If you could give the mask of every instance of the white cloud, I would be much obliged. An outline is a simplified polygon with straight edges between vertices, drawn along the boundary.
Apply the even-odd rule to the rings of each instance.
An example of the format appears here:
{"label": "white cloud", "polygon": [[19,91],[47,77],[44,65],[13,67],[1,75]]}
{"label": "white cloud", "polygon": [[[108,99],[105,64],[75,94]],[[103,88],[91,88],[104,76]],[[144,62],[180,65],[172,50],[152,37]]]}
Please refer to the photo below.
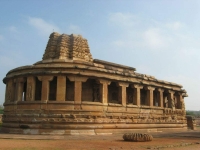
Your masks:
{"label": "white cloud", "polygon": [[134,14],[120,13],[114,13],[111,15],[109,15],[109,24],[116,35],[111,42],[111,50],[116,50],[120,51],[125,50],[129,52],[124,52],[124,57],[126,57],[127,61],[131,59],[130,64],[134,62],[138,72],[147,74],[152,75],[159,79],[180,84],[184,86],[182,87],[187,90],[189,97],[185,99],[186,109],[193,110],[199,110],[200,103],[198,101],[199,94],[200,80],[198,66],[200,66],[200,46],[198,34],[194,33],[192,29],[186,24],[177,20],[171,21],[170,22],[164,21],[159,21],[147,18],[135,16]]}
{"label": "white cloud", "polygon": [[177,30],[182,28],[184,26],[181,22],[177,21],[176,22],[168,23],[166,23],[166,27],[173,30]]}
{"label": "white cloud", "polygon": [[144,33],[144,43],[146,43],[147,47],[151,48],[152,49],[159,49],[163,48],[167,46],[167,42],[166,37],[165,38],[163,34],[162,36],[161,30],[157,28],[151,28],[147,30]]}
{"label": "white cloud", "polygon": [[68,32],[76,34],[81,34],[81,30],[79,26],[75,25],[73,25],[71,24],[68,29]]}
{"label": "white cloud", "polygon": [[126,27],[130,27],[134,25],[139,21],[135,15],[128,13],[123,13],[119,12],[117,13],[111,13],[109,16],[109,21],[110,23],[114,23],[114,25],[122,26]]}
{"label": "white cloud", "polygon": [[39,33],[46,36],[47,35],[48,35],[54,31],[56,32],[60,32],[60,29],[58,27],[51,23],[46,22],[46,21],[41,18],[29,17],[28,20],[29,24],[38,30]]}
{"label": "white cloud", "polygon": [[116,13],[109,14],[108,21],[117,36],[111,41],[111,45],[115,47],[114,49],[121,48],[128,50],[139,49],[143,51],[155,51],[157,52],[162,51],[166,51],[178,54],[185,54],[189,53],[193,55],[198,53],[197,49],[200,45],[198,41],[200,40],[195,37],[189,33],[189,30],[185,24],[179,21],[167,22],[161,22],[152,19],[140,17],[133,14],[127,13],[118,12]]}

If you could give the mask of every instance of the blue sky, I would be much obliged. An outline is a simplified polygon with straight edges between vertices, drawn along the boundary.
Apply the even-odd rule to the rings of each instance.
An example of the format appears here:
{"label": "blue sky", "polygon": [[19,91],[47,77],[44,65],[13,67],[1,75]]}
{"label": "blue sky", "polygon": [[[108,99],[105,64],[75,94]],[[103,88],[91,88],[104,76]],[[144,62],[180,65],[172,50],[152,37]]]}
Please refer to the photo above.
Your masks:
{"label": "blue sky", "polygon": [[[3,79],[8,71],[13,68],[25,65],[30,65],[42,59],[43,54],[48,40],[49,34],[54,31],[61,33],[72,34],[80,34],[88,40],[91,52],[94,58],[100,59],[137,68],[137,72],[154,76],[159,79],[181,84],[187,90],[189,97],[185,99],[186,109],[191,110],[200,110],[200,100],[199,96],[200,90],[200,21],[200,1],[196,0],[155,0],[151,1],[147,0],[109,0],[105,1],[89,0],[78,0],[74,1],[70,0],[61,1],[45,0],[8,0],[10,1],[2,0],[0,3],[0,61],[0,78]],[[5,95],[5,86],[2,81],[0,84],[0,104],[3,104]]]}

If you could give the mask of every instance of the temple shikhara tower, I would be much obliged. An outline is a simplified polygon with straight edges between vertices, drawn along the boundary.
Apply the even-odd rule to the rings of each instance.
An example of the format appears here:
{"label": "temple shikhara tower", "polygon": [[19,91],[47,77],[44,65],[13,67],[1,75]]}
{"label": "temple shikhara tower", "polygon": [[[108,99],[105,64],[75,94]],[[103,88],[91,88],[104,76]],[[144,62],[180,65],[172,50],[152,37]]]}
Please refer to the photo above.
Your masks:
{"label": "temple shikhara tower", "polygon": [[187,95],[186,91],[178,84],[157,79],[153,76],[137,73],[135,68],[130,67],[92,58],[87,40],[81,36],[72,34],[71,35],[55,33],[51,34],[41,61],[34,63],[36,64],[16,68],[9,71],[3,81],[6,85],[2,131],[9,133],[36,134],[69,134],[73,135],[80,134],[100,134],[123,133],[129,131],[148,131],[181,130],[187,129],[186,114],[185,110],[184,99]]}

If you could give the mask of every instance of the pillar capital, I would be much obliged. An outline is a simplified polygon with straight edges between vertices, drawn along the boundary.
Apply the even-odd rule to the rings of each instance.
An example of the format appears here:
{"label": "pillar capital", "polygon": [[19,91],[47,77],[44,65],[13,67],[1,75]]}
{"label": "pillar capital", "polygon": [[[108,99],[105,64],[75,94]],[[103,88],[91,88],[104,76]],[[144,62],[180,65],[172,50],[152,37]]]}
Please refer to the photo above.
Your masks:
{"label": "pillar capital", "polygon": [[66,77],[70,78],[68,79],[73,82],[74,81],[86,82],[88,78],[89,77],[85,77],[79,76],[70,75]]}
{"label": "pillar capital", "polygon": [[149,86],[144,87],[148,90],[155,90],[155,87]]}
{"label": "pillar capital", "polygon": [[174,94],[175,92],[176,91],[169,90],[167,91],[171,94]]}
{"label": "pillar capital", "polygon": [[182,93],[182,97],[188,97],[187,93]]}
{"label": "pillar capital", "polygon": [[99,83],[104,84],[110,85],[111,81],[104,79],[98,79]]}
{"label": "pillar capital", "polygon": [[178,97],[179,96],[182,96],[182,92],[177,92]]}
{"label": "pillar capital", "polygon": [[123,86],[128,87],[129,85],[129,83],[123,82],[118,82],[117,85],[119,86]]}
{"label": "pillar capital", "polygon": [[43,80],[52,81],[54,77],[55,76],[37,76],[38,78],[38,80],[43,81]]}
{"label": "pillar capital", "polygon": [[162,93],[164,92],[164,89],[160,88],[157,89],[157,90]]}
{"label": "pillar capital", "polygon": [[133,88],[142,89],[143,87],[143,86],[138,84],[134,84],[130,86]]}
{"label": "pillar capital", "polygon": [[127,92],[126,94],[126,89],[129,85],[129,83],[123,82],[118,82],[117,84],[119,87],[119,99],[121,100],[121,104],[124,106],[126,106],[126,96]]}
{"label": "pillar capital", "polygon": [[98,79],[99,83],[101,84],[100,87],[100,93],[102,94],[101,99],[101,100],[103,104],[107,104],[108,102],[108,85],[110,85],[111,81],[104,79]]}
{"label": "pillar capital", "polygon": [[152,107],[153,105],[153,92],[155,89],[155,87],[149,86],[145,86],[145,90],[147,90],[147,104]]}
{"label": "pillar capital", "polygon": [[49,100],[49,82],[53,80],[54,76],[38,76],[38,78],[41,82],[42,80],[42,92],[41,99],[42,101],[46,101]]}

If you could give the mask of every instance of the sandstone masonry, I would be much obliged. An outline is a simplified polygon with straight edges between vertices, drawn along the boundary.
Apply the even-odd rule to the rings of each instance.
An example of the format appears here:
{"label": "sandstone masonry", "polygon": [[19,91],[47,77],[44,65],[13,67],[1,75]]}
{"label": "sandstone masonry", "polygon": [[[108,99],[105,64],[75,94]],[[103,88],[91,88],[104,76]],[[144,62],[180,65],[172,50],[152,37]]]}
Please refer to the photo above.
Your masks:
{"label": "sandstone masonry", "polygon": [[179,129],[183,130],[187,128],[184,99],[187,95],[186,91],[178,84],[157,79],[153,76],[137,73],[135,68],[104,61],[103,60],[93,59],[86,39],[79,35],[67,35],[53,32],[50,36],[45,52],[41,61],[29,66],[18,67],[8,72],[3,81],[6,85],[6,89],[2,130],[8,133],[37,134],[100,134],[123,133],[127,131],[146,131],[171,130]]}

